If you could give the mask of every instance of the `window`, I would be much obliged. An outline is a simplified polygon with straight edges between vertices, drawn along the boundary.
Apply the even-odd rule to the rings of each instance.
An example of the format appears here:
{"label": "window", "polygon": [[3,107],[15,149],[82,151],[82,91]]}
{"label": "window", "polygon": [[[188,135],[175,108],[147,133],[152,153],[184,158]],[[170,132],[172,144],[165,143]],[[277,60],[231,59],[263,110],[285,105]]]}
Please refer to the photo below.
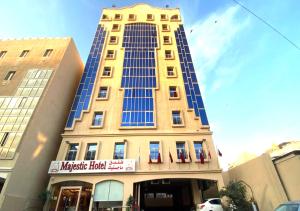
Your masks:
{"label": "window", "polygon": [[165,14],[161,14],[161,20],[167,20],[167,15]]}
{"label": "window", "polygon": [[170,77],[175,77],[176,76],[175,72],[175,68],[171,66],[168,66],[167,69],[167,76]]}
{"label": "window", "polygon": [[6,55],[7,51],[0,51],[0,58],[2,58]]}
{"label": "window", "polygon": [[95,158],[97,148],[97,144],[95,143],[89,143],[87,146],[87,152],[86,150],[85,160],[94,160]]}
{"label": "window", "polygon": [[26,57],[29,52],[29,50],[23,50],[19,57]]}
{"label": "window", "polygon": [[69,144],[69,149],[66,156],[65,160],[75,160],[76,158],[77,153],[79,145],[80,144]]}
{"label": "window", "polygon": [[165,53],[165,59],[172,59],[173,58],[172,51],[170,50],[166,50]]}
{"label": "window", "polygon": [[109,44],[117,44],[117,37],[115,36],[111,36],[109,42]]}
{"label": "window", "polygon": [[202,143],[203,142],[196,141],[198,142],[194,142],[194,147],[197,161],[198,160],[200,160],[200,155],[201,153],[203,148]]}
{"label": "window", "polygon": [[151,160],[156,160],[158,159],[159,149],[159,142],[150,142],[150,154]]}
{"label": "window", "polygon": [[102,20],[108,20],[110,18],[105,14],[102,15]]}
{"label": "window", "polygon": [[187,155],[185,147],[185,142],[176,142],[176,143],[177,159],[181,159],[181,156],[184,156],[184,159],[187,159]]}
{"label": "window", "polygon": [[178,15],[174,15],[172,16],[171,17],[171,21],[174,21],[179,20],[179,16]]}
{"label": "window", "polygon": [[46,49],[46,51],[44,53],[43,57],[48,57],[52,54],[53,50],[54,49]]}
{"label": "window", "polygon": [[6,133],[0,134],[1,138],[0,146],[2,147],[5,146],[7,140],[9,135],[9,132],[4,132]]}
{"label": "window", "polygon": [[120,29],[120,25],[118,24],[113,24],[112,29],[112,31],[119,31]]}
{"label": "window", "polygon": [[173,125],[183,125],[182,117],[181,116],[181,112],[179,111],[172,111],[172,119]]}
{"label": "window", "polygon": [[169,89],[169,95],[171,99],[174,98],[178,99],[179,98],[179,94],[178,90],[176,86],[170,86]]}
{"label": "window", "polygon": [[17,71],[9,71],[6,75],[4,79],[4,80],[9,81],[12,79],[16,72]]}
{"label": "window", "polygon": [[112,73],[112,67],[111,67],[105,66],[107,67],[104,67],[102,75],[104,77],[111,77]]}
{"label": "window", "polygon": [[215,205],[221,205],[221,200],[219,199],[212,199],[208,201],[210,202],[208,203]]}
{"label": "window", "polygon": [[171,44],[171,38],[168,36],[164,36],[163,38],[164,44]]}
{"label": "window", "polygon": [[147,14],[147,20],[153,20],[154,18],[153,14]]}
{"label": "window", "polygon": [[162,24],[162,31],[169,31],[169,26],[166,24]]}
{"label": "window", "polygon": [[108,97],[108,87],[100,87],[99,89],[98,98],[103,99],[107,99]]}
{"label": "window", "polygon": [[121,20],[121,16],[122,18],[121,14],[115,14],[115,15],[114,19],[117,20]]}
{"label": "window", "polygon": [[26,100],[27,102],[27,97],[22,97],[22,98],[18,106],[18,108],[22,108],[25,104]]}
{"label": "window", "polygon": [[92,121],[92,126],[96,126],[101,127],[103,125],[103,121],[104,115],[102,111],[98,112],[95,112],[94,114],[93,123]]}
{"label": "window", "polygon": [[115,55],[115,51],[113,50],[107,50],[106,59],[114,59]]}
{"label": "window", "polygon": [[125,143],[115,143],[115,146],[113,159],[124,159],[124,153]]}
{"label": "window", "polygon": [[128,20],[130,21],[134,21],[135,19],[135,15],[133,14],[129,14]]}

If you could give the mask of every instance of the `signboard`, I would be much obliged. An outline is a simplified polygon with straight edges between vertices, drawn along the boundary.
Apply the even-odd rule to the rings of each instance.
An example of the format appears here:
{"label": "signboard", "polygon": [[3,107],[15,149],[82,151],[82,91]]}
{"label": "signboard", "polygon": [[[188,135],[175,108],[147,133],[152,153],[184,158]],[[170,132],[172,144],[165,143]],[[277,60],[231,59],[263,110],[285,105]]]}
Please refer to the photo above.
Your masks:
{"label": "signboard", "polygon": [[78,173],[76,174],[87,173],[103,173],[124,172],[134,172],[135,170],[135,160],[133,159],[118,159],[116,160],[87,160],[65,161],[52,161],[50,165],[48,173],[51,174],[73,174]]}

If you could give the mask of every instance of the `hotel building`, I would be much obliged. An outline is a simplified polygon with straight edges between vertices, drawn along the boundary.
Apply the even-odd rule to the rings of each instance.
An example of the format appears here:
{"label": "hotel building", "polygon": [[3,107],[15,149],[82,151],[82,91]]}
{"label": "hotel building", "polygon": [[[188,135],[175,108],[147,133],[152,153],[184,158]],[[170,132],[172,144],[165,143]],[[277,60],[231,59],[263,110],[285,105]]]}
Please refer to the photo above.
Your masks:
{"label": "hotel building", "polygon": [[40,39],[4,40],[0,40],[0,159],[0,210],[7,211],[34,210],[41,210],[44,203],[43,195],[47,189],[47,184],[49,180],[49,175],[47,175],[47,170],[50,163],[56,155],[61,139],[60,134],[63,130],[83,68],[83,65],[72,38],[65,38],[49,39]]}
{"label": "hotel building", "polygon": [[138,4],[130,7],[104,9],[94,39],[86,64],[67,122],[56,160],[52,162],[49,168],[50,180],[48,188],[51,194],[44,210],[104,210],[108,208],[124,206],[132,194],[134,207],[144,210],[189,210],[207,198],[216,196],[217,190],[223,186],[222,176],[210,129],[190,53],[179,9],[167,8],[157,8],[144,4]]}

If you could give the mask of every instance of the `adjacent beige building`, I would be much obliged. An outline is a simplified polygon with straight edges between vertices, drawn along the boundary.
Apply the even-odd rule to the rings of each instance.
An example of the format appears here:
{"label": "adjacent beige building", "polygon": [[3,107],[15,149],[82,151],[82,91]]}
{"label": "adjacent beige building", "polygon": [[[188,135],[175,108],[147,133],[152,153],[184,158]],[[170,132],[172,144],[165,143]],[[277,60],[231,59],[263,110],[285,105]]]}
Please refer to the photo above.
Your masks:
{"label": "adjacent beige building", "polygon": [[0,197],[0,210],[6,211],[35,210],[41,210],[43,203],[42,195],[46,190],[48,180],[47,169],[51,160],[57,152],[61,138],[60,134],[64,126],[83,67],[82,63],[72,38],[64,38],[50,39],[43,39],[3,40],[0,41],[0,188],[1,192]]}
{"label": "adjacent beige building", "polygon": [[[256,201],[260,210],[267,211],[272,211],[281,203],[291,200],[300,200],[300,167],[300,141],[296,142],[288,142],[279,145],[258,157],[239,164],[229,169],[228,172],[224,173],[224,182],[226,183],[230,180],[242,180],[251,187],[255,201]],[[248,188],[249,197],[251,197],[251,190]]]}
{"label": "adjacent beige building", "polygon": [[138,4],[130,7],[104,9],[95,36],[82,78],[76,93],[66,126],[56,160],[51,163],[49,170],[51,176],[48,188],[51,194],[44,210],[106,210],[106,208],[125,206],[130,194],[134,199],[134,205],[142,210],[189,210],[207,198],[216,196],[218,188],[223,186],[222,175],[203,103],[184,30],[179,8],[157,8],[144,4]]}

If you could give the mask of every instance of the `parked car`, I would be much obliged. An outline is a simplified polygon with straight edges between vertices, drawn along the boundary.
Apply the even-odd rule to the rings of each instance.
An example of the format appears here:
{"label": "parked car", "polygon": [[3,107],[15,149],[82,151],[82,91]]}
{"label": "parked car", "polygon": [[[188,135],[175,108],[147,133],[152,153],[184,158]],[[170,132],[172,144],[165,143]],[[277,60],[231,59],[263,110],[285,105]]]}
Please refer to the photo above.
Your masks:
{"label": "parked car", "polygon": [[223,211],[223,209],[221,203],[221,199],[219,198],[213,198],[209,199],[205,202],[201,204],[198,204],[197,207],[197,211]]}
{"label": "parked car", "polygon": [[300,211],[300,201],[289,201],[284,203],[283,203],[278,206],[275,210],[276,211]]}

